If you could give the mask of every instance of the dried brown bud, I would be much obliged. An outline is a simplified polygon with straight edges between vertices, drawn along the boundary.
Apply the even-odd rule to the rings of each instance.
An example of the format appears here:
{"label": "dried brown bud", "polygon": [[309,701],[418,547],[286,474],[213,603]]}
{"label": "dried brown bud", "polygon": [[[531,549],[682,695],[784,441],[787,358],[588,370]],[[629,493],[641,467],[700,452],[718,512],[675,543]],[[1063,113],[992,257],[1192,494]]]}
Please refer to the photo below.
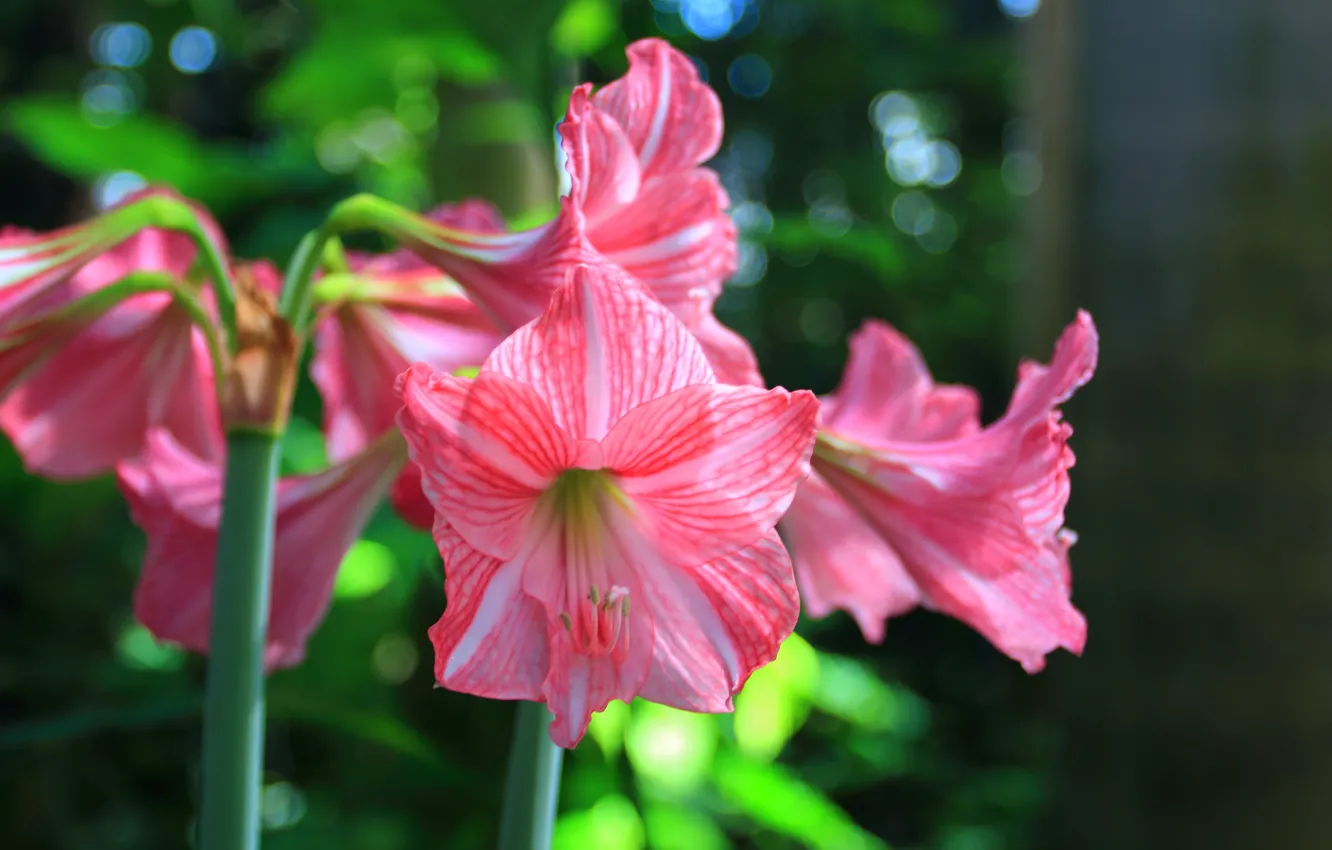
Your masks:
{"label": "dried brown bud", "polygon": [[278,313],[275,295],[257,286],[254,275],[242,267],[237,273],[235,285],[237,337],[237,350],[227,366],[223,390],[222,409],[223,425],[228,428],[250,428],[267,431],[281,431],[286,425],[293,393],[297,366],[297,344],[291,325]]}

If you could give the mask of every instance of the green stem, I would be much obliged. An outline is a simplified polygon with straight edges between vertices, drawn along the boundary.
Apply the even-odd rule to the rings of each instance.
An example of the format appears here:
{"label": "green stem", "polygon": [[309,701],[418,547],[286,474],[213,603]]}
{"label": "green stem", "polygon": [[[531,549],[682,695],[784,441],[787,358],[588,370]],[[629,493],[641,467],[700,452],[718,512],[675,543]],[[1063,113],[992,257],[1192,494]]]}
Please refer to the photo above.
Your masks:
{"label": "green stem", "polygon": [[208,269],[214,283],[213,290],[217,305],[219,318],[223,327],[228,351],[235,352],[237,343],[236,314],[236,300],[229,262],[210,238],[204,228],[195,223],[190,232],[200,251],[200,255]]}
{"label": "green stem", "polygon": [[547,727],[552,717],[543,703],[520,702],[516,711],[515,728],[506,783],[500,831],[499,850],[549,850],[559,795],[563,750],[551,741]]}
{"label": "green stem", "polygon": [[234,431],[228,434],[225,486],[211,608],[210,654],[204,721],[202,806],[199,837],[199,850],[257,850],[259,837],[259,807],[264,745],[264,681],[263,658],[268,618],[275,516],[275,494],[279,454],[279,435],[252,431]]}
{"label": "green stem", "polygon": [[327,221],[323,227],[305,234],[288,264],[279,304],[279,311],[288,321],[298,335],[302,334],[307,323],[310,306],[310,292],[314,273],[323,258],[324,246],[335,231]]}

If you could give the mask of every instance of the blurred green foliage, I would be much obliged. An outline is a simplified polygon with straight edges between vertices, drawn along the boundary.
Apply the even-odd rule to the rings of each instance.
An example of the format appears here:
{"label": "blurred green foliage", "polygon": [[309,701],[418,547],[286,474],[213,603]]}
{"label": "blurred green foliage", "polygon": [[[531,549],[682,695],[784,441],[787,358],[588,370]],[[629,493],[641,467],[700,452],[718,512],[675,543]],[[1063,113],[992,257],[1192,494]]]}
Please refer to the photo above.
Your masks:
{"label": "blurred green foliage", "polygon": [[[941,379],[976,383],[992,405],[1011,384],[1002,310],[1013,267],[1014,199],[1003,173],[1014,65],[1008,26],[991,0],[938,4],[924,0],[716,0],[488,0],[484,3],[406,0],[151,0],[70,0],[66,15],[37,0],[12,0],[0,9],[0,84],[4,138],[0,143],[0,220],[45,229],[88,213],[98,193],[137,179],[171,183],[217,212],[239,254],[283,259],[337,198],[364,189],[419,207],[484,192],[520,223],[548,215],[555,198],[553,129],[570,86],[581,78],[601,82],[623,73],[628,39],[662,34],[695,57],[724,102],[729,128],[716,166],[732,195],[746,259],[717,312],[753,342],[771,383],[830,390],[842,366],[845,334],[867,316],[886,317],[916,338]],[[845,617],[805,624],[737,698],[735,715],[696,716],[649,704],[611,705],[567,761],[558,848],[927,848],[985,850],[1021,847],[1041,803],[1048,746],[1038,685],[959,625],[922,613],[893,624],[884,647],[868,647]],[[155,642],[129,615],[142,540],[108,480],[61,486],[28,478],[7,448],[0,460],[0,819],[10,848],[148,848],[185,846],[194,806],[202,661]],[[433,689],[426,628],[445,607],[433,543],[384,510],[346,558],[329,615],[301,667],[272,677],[264,847],[375,850],[491,846],[512,707]],[[284,472],[312,471],[324,463],[317,394],[304,382],[284,449]],[[961,169],[946,180],[894,179],[891,144],[946,140]],[[215,33],[215,57],[196,70],[177,40],[190,25]],[[109,34],[108,24],[138,23],[151,44],[141,58]],[[884,103],[910,106],[889,135]]]}

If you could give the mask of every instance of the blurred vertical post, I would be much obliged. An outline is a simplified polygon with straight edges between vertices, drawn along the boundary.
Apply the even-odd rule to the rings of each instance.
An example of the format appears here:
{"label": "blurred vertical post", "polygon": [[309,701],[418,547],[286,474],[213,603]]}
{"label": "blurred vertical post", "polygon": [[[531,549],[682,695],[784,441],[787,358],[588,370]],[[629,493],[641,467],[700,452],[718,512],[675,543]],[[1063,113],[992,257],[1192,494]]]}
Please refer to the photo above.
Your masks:
{"label": "blurred vertical post", "polygon": [[1038,124],[1046,180],[1031,204],[1028,275],[1017,326],[1028,351],[1042,350],[1076,303],[1091,309],[1101,327],[1102,353],[1097,377],[1069,408],[1078,458],[1069,521],[1082,535],[1073,553],[1074,597],[1091,622],[1085,659],[1053,666],[1062,686],[1063,769],[1055,784],[1050,847],[1107,850],[1172,848],[1319,850],[1332,846],[1332,455],[1332,119],[1332,63],[1326,59],[1332,7],[1326,0],[1048,1],[1032,20],[1023,22],[1032,117]]}

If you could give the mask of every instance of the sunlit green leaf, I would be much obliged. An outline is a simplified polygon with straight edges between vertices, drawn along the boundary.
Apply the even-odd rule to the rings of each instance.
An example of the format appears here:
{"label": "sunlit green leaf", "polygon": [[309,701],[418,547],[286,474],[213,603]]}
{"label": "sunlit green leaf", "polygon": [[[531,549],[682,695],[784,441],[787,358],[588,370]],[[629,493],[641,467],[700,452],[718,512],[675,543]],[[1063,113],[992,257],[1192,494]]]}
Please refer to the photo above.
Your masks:
{"label": "sunlit green leaf", "polygon": [[632,802],[619,794],[610,794],[601,798],[592,808],[564,815],[557,821],[551,844],[553,850],[641,850],[645,845],[644,824]]}
{"label": "sunlit green leaf", "polygon": [[383,589],[390,581],[396,567],[396,559],[393,551],[381,543],[363,539],[355,542],[344,558],[335,580],[334,595],[339,598],[361,598],[373,595]]}
{"label": "sunlit green leaf", "polygon": [[556,51],[568,57],[579,58],[594,54],[609,42],[616,29],[616,11],[609,0],[570,0],[550,31],[550,43]]}
{"label": "sunlit green leaf", "polygon": [[640,779],[667,792],[682,793],[697,787],[705,781],[716,749],[717,728],[711,717],[638,700],[632,706],[632,717],[625,738],[625,747],[630,762]]}
{"label": "sunlit green leaf", "polygon": [[764,760],[775,758],[807,718],[812,694],[817,686],[819,675],[819,661],[815,650],[799,635],[793,634],[785,640],[776,659],[753,674],[741,693],[736,697],[733,727],[738,748],[749,757]]}
{"label": "sunlit green leaf", "polygon": [[854,823],[847,814],[817,790],[780,766],[752,761],[736,755],[722,754],[716,761],[714,776],[719,791],[726,800],[761,825],[819,850],[867,850],[886,847],[883,842]]}
{"label": "sunlit green leaf", "polygon": [[203,142],[181,127],[145,113],[126,115],[110,126],[100,127],[88,123],[78,103],[73,99],[36,96],[9,102],[3,113],[4,127],[27,146],[34,156],[55,170],[87,182],[114,171],[133,171],[150,183],[169,184],[188,197],[203,202],[216,213],[264,191],[277,179],[291,187],[318,178],[317,165],[307,149],[280,143],[260,152],[233,145]]}
{"label": "sunlit green leaf", "polygon": [[710,815],[693,809],[671,804],[658,802],[646,806],[643,813],[648,843],[653,850],[725,850],[731,846],[724,832]]}
{"label": "sunlit green leaf", "polygon": [[178,647],[160,642],[143,626],[136,622],[127,626],[119,635],[116,642],[116,653],[122,664],[133,669],[154,670],[169,672],[180,669],[184,662],[185,652]]}
{"label": "sunlit green leaf", "polygon": [[612,700],[604,710],[593,714],[590,720],[588,732],[608,760],[616,758],[623,747],[625,730],[630,720],[631,710],[629,706],[618,700]]}

